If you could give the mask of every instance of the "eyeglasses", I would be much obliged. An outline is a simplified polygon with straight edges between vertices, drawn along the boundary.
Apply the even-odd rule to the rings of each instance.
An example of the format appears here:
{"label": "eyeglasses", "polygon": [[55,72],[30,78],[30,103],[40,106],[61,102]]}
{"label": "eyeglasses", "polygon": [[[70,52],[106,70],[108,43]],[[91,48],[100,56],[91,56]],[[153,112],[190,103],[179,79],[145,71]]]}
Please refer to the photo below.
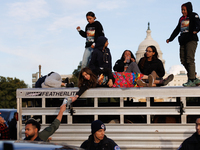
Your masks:
{"label": "eyeglasses", "polygon": [[150,53],[154,51],[150,51],[146,50],[146,52]]}

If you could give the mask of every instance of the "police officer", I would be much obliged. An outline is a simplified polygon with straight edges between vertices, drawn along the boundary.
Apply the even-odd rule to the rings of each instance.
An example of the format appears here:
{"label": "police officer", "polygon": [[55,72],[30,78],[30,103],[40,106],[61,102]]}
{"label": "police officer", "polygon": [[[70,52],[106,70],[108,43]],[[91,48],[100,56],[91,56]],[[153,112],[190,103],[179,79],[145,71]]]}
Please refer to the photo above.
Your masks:
{"label": "police officer", "polygon": [[103,122],[99,120],[96,120],[92,122],[91,127],[91,133],[93,133],[89,136],[88,140],[84,141],[81,146],[81,148],[83,148],[87,150],[120,150],[120,147],[111,139],[106,137],[105,132],[106,128]]}
{"label": "police officer", "polygon": [[196,132],[190,137],[185,140],[184,141],[180,146],[178,149],[179,150],[200,150],[200,118],[197,118],[196,121]]}

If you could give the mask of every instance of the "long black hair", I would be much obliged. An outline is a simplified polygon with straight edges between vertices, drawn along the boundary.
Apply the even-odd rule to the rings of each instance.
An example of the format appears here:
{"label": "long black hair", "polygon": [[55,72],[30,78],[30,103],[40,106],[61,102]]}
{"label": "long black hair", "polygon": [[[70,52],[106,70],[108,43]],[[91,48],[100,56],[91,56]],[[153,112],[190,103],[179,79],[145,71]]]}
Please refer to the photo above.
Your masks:
{"label": "long black hair", "polygon": [[[157,50],[155,46],[151,45],[147,47],[146,50],[150,47],[151,48],[154,53],[155,51],[155,53],[152,57],[152,61],[158,59],[159,56]],[[146,53],[145,51],[144,56],[141,61],[141,69],[143,69],[145,62],[146,61],[148,57],[147,58]]]}
{"label": "long black hair", "polygon": [[[86,67],[82,69],[81,70],[79,74],[79,78],[78,85],[79,88],[84,85],[88,87],[89,88],[91,88],[96,87],[97,81],[97,76],[92,72],[90,68]],[[87,80],[82,76],[83,72],[85,72],[90,75],[90,80],[89,81]]]}
{"label": "long black hair", "polygon": [[121,58],[122,62],[123,61],[125,60],[124,55],[126,51],[129,51],[131,54],[131,58],[134,58],[136,60],[133,54],[130,50],[125,50],[122,55]]}
{"label": "long black hair", "polygon": [[[146,50],[150,47],[151,48],[154,53],[155,51],[155,53],[152,58],[152,60],[154,60],[158,59],[159,55],[158,57],[158,53],[156,47],[152,45],[151,45],[147,47]],[[145,51],[144,56],[145,57],[147,58],[146,53]]]}

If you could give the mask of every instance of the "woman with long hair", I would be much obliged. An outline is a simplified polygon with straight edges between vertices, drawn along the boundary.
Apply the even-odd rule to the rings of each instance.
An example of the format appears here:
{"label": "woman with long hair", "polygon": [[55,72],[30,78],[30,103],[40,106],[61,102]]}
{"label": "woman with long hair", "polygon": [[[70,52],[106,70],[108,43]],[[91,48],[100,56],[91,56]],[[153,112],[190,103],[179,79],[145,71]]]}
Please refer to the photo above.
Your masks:
{"label": "woman with long hair", "polygon": [[140,71],[144,74],[148,75],[152,73],[152,71],[155,71],[159,78],[162,78],[165,74],[165,72],[162,61],[159,59],[158,58],[158,54],[157,50],[155,46],[149,46],[146,48],[146,52],[144,53],[144,57],[141,58],[138,64]]}
{"label": "woman with long hair", "polygon": [[133,54],[130,50],[125,50],[122,55],[120,59],[116,61],[115,66],[114,64],[113,70],[119,72],[134,72],[141,73],[136,62],[135,63],[135,58]]}
{"label": "woman with long hair", "polygon": [[[163,65],[162,61],[158,58],[158,54],[157,50],[155,46],[151,45],[146,48],[146,53],[145,51],[144,57],[141,58],[138,64],[138,66],[142,74],[149,75],[149,82],[153,83],[156,79],[159,80],[159,83],[155,83],[158,84],[162,85],[166,85],[171,81],[172,81],[174,77],[173,74],[169,75],[166,79],[162,80],[162,78],[165,74],[164,66]],[[137,83],[144,86],[144,82],[140,81]],[[150,85],[155,86],[157,85],[154,84],[150,84]]]}
{"label": "woman with long hair", "polygon": [[112,73],[109,69],[107,70],[102,71],[102,74],[98,76],[95,75],[90,68],[87,67],[82,69],[81,70],[79,74],[78,83],[79,90],[74,97],[71,97],[72,101],[73,102],[84,93],[87,89],[97,87],[111,87],[113,86],[114,78],[113,79]]}

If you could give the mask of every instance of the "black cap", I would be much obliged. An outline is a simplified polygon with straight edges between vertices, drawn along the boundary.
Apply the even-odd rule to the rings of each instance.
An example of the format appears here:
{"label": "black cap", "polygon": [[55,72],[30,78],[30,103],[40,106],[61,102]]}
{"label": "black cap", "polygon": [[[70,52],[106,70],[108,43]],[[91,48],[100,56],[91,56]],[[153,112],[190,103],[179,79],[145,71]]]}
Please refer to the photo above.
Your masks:
{"label": "black cap", "polygon": [[106,128],[103,122],[99,120],[96,120],[92,122],[91,125],[91,133],[93,134],[100,129],[104,129],[105,132]]}

